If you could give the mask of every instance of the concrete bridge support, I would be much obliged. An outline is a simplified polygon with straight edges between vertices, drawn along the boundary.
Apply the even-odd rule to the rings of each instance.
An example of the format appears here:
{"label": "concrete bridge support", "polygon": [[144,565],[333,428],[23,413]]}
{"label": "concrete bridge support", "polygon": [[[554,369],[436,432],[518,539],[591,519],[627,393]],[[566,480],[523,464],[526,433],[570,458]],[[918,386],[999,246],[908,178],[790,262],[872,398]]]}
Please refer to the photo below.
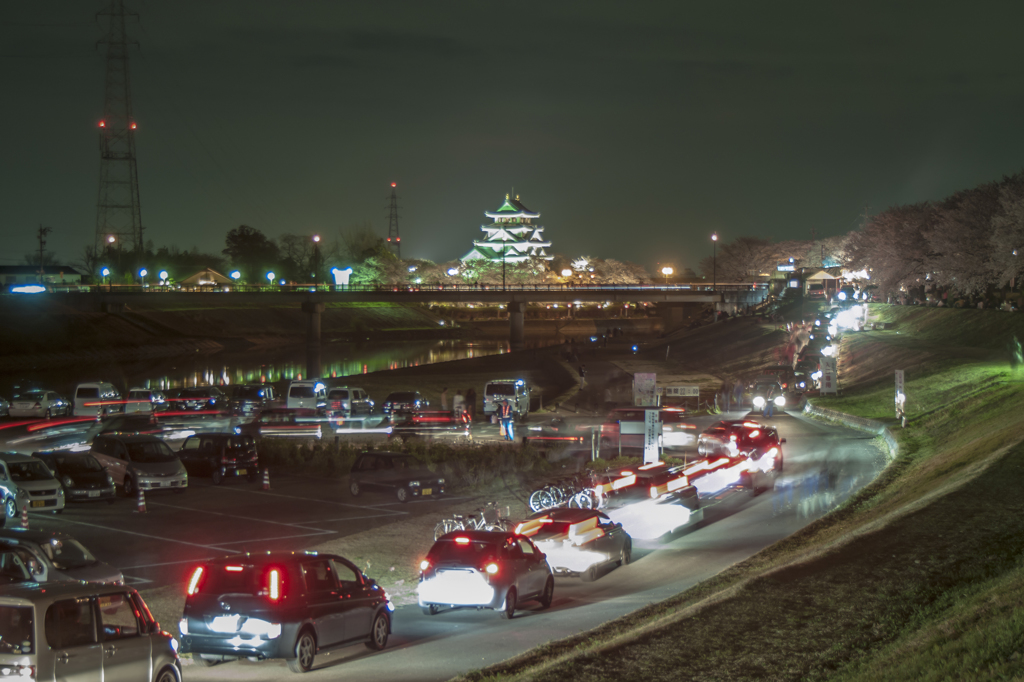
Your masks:
{"label": "concrete bridge support", "polygon": [[302,304],[302,311],[307,314],[306,355],[306,379],[313,379],[320,378],[321,370],[321,316],[325,308],[325,303],[305,300]]}
{"label": "concrete bridge support", "polygon": [[524,336],[524,319],[525,303],[519,302],[509,302],[507,308],[509,316],[510,336],[510,346],[512,350],[520,350],[525,347]]}
{"label": "concrete bridge support", "polygon": [[704,304],[700,303],[657,303],[657,312],[662,321],[663,332],[668,333],[686,327],[690,322],[692,318],[699,315]]}

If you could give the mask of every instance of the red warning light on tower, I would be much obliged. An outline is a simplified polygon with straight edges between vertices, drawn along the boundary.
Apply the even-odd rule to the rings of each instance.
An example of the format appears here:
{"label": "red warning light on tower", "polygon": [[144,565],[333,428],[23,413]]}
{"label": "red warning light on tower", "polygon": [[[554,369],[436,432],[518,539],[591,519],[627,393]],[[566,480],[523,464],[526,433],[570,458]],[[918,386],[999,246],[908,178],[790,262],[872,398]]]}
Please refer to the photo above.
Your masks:
{"label": "red warning light on tower", "polygon": [[393,182],[392,181],[391,185],[393,188],[397,186],[397,183]]}
{"label": "red warning light on tower", "polygon": [[133,130],[137,128],[137,124],[134,122],[133,121],[130,125],[130,128]]}
{"label": "red warning light on tower", "polygon": [[99,125],[100,128],[105,128],[105,121],[103,121],[101,120],[98,125]]}

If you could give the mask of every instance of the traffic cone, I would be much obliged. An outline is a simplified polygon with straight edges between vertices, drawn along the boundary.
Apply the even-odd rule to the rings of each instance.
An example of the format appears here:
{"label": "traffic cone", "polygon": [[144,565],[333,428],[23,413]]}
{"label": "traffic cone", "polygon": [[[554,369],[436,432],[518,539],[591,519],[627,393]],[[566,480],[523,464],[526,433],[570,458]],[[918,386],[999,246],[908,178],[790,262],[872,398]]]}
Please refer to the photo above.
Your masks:
{"label": "traffic cone", "polygon": [[270,491],[270,481],[269,468],[264,466],[263,473],[262,490],[266,491]]}
{"label": "traffic cone", "polygon": [[146,503],[144,494],[143,490],[139,487],[137,494],[137,509],[134,511],[137,513],[147,513]]}
{"label": "traffic cone", "polygon": [[21,524],[22,528],[29,528],[28,512],[27,507],[22,509],[21,516]]}

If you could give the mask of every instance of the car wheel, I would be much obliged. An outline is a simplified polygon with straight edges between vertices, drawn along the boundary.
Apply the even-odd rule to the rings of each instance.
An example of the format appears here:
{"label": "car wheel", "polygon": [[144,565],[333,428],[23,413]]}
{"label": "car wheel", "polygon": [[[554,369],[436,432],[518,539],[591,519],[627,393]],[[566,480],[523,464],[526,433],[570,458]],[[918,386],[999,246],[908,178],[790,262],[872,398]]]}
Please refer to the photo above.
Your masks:
{"label": "car wheel", "polygon": [[624,543],[620,553],[620,557],[618,561],[618,566],[623,566],[628,565],[631,561],[631,542],[628,538]]}
{"label": "car wheel", "polygon": [[596,564],[591,566],[580,575],[582,582],[593,582],[597,580],[598,576],[598,571]]}
{"label": "car wheel", "polygon": [[353,497],[357,497],[361,492],[361,488],[358,482],[352,481],[349,488],[350,492]]}
{"label": "car wheel", "polygon": [[432,616],[436,615],[439,611],[438,605],[432,604],[422,605],[421,610],[423,614],[428,616]]}
{"label": "car wheel", "polygon": [[305,673],[312,669],[316,651],[316,641],[311,631],[307,629],[301,632],[296,642],[294,649],[294,653],[295,657],[287,660],[288,666],[291,671],[295,673]]}
{"label": "car wheel", "polygon": [[374,619],[371,626],[370,639],[365,644],[368,649],[375,650],[381,650],[385,648],[389,635],[389,625],[387,616],[383,612],[379,612]]}
{"label": "car wheel", "polygon": [[161,670],[157,677],[155,678],[155,682],[178,682],[177,676],[173,668],[170,667],[166,667]]}
{"label": "car wheel", "polygon": [[405,486],[397,487],[396,496],[399,502],[404,503],[408,503],[410,495],[409,490]]}
{"label": "car wheel", "polygon": [[706,447],[704,443],[700,442],[698,442],[697,447],[697,451],[698,455],[703,456],[706,454]]}
{"label": "car wheel", "polygon": [[18,513],[16,501],[12,498],[7,498],[4,504],[5,517],[10,518],[14,518]]}
{"label": "car wheel", "polygon": [[507,592],[505,602],[501,612],[501,617],[504,619],[509,620],[514,617],[516,606],[517,593],[514,587]]}
{"label": "car wheel", "polygon": [[214,485],[219,485],[223,483],[224,479],[224,472],[222,468],[214,468],[212,472],[211,478]]}
{"label": "car wheel", "polygon": [[549,576],[546,581],[544,589],[541,596],[538,601],[542,610],[550,607],[552,603],[553,599],[554,579]]}
{"label": "car wheel", "polygon": [[123,486],[123,490],[125,497],[133,497],[136,493],[136,486],[134,481],[131,475],[126,475],[124,479]]}

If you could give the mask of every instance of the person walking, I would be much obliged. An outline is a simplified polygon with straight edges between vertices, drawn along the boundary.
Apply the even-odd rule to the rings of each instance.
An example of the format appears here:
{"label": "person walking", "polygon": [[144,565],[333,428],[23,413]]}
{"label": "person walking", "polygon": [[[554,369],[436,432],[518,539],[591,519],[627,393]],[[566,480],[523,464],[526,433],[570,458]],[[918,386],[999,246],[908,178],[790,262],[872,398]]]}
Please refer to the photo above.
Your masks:
{"label": "person walking", "polygon": [[585,382],[586,373],[586,369],[585,365],[581,364],[579,368],[580,384],[580,390],[582,390],[584,386]]}
{"label": "person walking", "polygon": [[772,418],[773,416],[775,403],[774,402],[776,395],[776,387],[773,385],[767,389],[765,396],[765,405],[763,409],[762,416],[766,418]]}
{"label": "person walking", "polygon": [[505,440],[509,441],[513,440],[513,414],[511,406],[508,400],[504,400],[500,405],[498,411],[498,415],[501,426],[501,430]]}
{"label": "person walking", "polygon": [[744,389],[742,382],[738,377],[733,386],[733,395],[735,404],[737,409],[741,409]]}
{"label": "person walking", "polygon": [[448,401],[447,402],[448,387],[444,387],[441,393],[440,398],[440,406],[443,411],[448,409],[447,405]]}
{"label": "person walking", "polygon": [[465,410],[465,400],[460,390],[457,390],[452,402],[453,412],[457,418],[461,418],[462,414]]}
{"label": "person walking", "polygon": [[467,410],[471,419],[475,420],[476,412],[476,393],[475,388],[471,387],[467,389],[465,397]]}

